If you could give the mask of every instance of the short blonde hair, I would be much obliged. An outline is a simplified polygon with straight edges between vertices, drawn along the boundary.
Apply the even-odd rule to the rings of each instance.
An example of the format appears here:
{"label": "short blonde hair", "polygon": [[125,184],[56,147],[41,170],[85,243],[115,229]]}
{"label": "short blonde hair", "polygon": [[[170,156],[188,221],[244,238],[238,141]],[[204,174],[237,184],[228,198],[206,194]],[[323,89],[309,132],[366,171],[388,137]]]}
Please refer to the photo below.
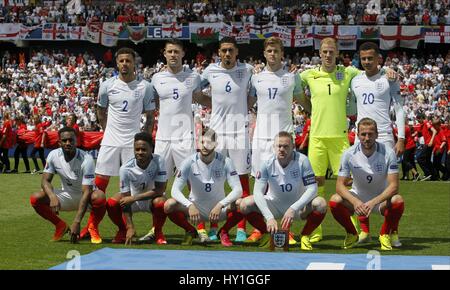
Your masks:
{"label": "short blonde hair", "polygon": [[320,50],[322,49],[323,45],[334,45],[337,51],[338,51],[338,48],[336,39],[335,39],[331,37],[327,37],[323,39],[322,40],[320,44]]}
{"label": "short blonde hair", "polygon": [[277,37],[272,36],[266,39],[265,38],[264,45],[264,51],[269,45],[274,46],[279,46],[280,49],[283,53],[284,49],[283,43],[281,39]]}

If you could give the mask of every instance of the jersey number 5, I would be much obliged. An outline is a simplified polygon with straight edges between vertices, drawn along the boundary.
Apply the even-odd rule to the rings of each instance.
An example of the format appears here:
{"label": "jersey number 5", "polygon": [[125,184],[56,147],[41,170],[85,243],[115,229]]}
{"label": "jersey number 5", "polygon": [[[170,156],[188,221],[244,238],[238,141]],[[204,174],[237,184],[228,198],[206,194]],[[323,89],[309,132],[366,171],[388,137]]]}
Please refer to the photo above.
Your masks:
{"label": "jersey number 5", "polygon": [[173,99],[176,100],[179,98],[178,88],[174,88],[173,91]]}

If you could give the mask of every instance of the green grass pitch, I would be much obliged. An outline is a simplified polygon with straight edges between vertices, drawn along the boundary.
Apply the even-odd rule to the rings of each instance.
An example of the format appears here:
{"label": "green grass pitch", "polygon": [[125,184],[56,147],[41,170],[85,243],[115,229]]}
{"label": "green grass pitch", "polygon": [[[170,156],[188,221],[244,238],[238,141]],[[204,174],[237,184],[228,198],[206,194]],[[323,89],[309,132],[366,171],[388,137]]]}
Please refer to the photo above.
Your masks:
{"label": "green grass pitch", "polygon": [[[78,244],[70,244],[68,235],[64,236],[63,240],[55,243],[49,242],[54,230],[54,226],[36,214],[30,205],[29,198],[31,193],[39,190],[41,175],[17,174],[0,174],[0,242],[1,246],[0,257],[0,269],[46,269],[67,261],[66,255],[71,250],[77,250],[83,255],[104,247],[121,248],[126,246],[112,244],[111,240],[117,231],[106,214],[100,226],[100,232],[104,242],[99,245],[92,245],[89,240],[82,241]],[[433,255],[450,256],[450,182],[421,182],[401,181],[400,194],[405,198],[405,212],[400,223],[399,232],[403,247],[382,255]],[[329,210],[323,223],[324,239],[315,245],[313,253],[331,253],[336,254],[353,253],[365,253],[369,250],[378,250],[379,246],[377,237],[382,223],[382,218],[376,214],[372,215],[370,223],[373,243],[348,250],[341,249],[344,237],[344,230],[333,218]],[[224,250],[220,243],[215,243],[204,246],[194,241],[194,245],[190,247],[184,247],[180,245],[184,232],[167,219],[164,229],[168,244],[162,246],[151,244],[133,245],[129,248],[144,249],[157,249]],[[143,236],[151,228],[151,215],[143,213],[136,213],[134,218],[138,235]],[[259,249],[256,244],[248,246],[236,244],[225,250],[243,251],[266,251]],[[118,177],[111,179],[108,189],[107,197],[118,191]],[[334,189],[336,180],[327,180],[326,184],[327,200]],[[61,217],[70,225],[74,217],[75,212],[61,212]],[[295,222],[292,229],[297,238],[305,222]],[[292,246],[289,251],[300,252],[299,246]],[[53,183],[56,189],[59,185],[59,178],[55,177]],[[230,232],[232,240],[234,237],[235,229]],[[87,213],[83,221],[83,225],[87,222]],[[251,231],[252,226],[248,225],[247,233]],[[172,179],[167,186],[170,190]]]}

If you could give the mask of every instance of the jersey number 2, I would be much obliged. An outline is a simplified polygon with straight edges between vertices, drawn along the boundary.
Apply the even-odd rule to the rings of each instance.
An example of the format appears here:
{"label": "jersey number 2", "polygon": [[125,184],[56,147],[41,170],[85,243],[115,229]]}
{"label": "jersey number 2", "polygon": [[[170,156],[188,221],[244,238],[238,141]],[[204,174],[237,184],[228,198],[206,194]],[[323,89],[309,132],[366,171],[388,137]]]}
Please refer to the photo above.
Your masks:
{"label": "jersey number 2", "polygon": [[123,106],[122,110],[123,112],[127,112],[128,102],[129,101],[125,100],[123,102]]}

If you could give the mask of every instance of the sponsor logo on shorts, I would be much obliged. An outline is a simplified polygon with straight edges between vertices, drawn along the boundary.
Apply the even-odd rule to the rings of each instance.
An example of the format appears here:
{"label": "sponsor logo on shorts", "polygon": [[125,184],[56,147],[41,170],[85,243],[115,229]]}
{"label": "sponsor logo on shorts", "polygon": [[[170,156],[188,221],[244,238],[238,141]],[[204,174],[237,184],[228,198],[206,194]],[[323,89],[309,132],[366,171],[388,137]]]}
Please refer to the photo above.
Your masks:
{"label": "sponsor logo on shorts", "polygon": [[168,173],[165,171],[160,171],[159,170],[158,175],[165,175]]}
{"label": "sponsor logo on shorts", "polygon": [[[182,174],[180,170],[178,170],[178,172],[176,176],[179,178],[179,176],[180,178]],[[194,175],[195,175],[195,174],[194,173]]]}
{"label": "sponsor logo on shorts", "polygon": [[94,175],[92,174],[88,174],[90,175],[85,175],[84,178],[89,179],[93,179],[94,177]]}
{"label": "sponsor logo on shorts", "polygon": [[257,171],[255,177],[256,179],[260,179],[261,177],[261,172],[259,171]]}
{"label": "sponsor logo on shorts", "polygon": [[235,171],[233,171],[229,174],[232,176],[237,175],[237,172]]}
{"label": "sponsor logo on shorts", "polygon": [[390,164],[390,169],[392,170],[396,170],[400,167],[396,164],[392,164],[391,166]]}

